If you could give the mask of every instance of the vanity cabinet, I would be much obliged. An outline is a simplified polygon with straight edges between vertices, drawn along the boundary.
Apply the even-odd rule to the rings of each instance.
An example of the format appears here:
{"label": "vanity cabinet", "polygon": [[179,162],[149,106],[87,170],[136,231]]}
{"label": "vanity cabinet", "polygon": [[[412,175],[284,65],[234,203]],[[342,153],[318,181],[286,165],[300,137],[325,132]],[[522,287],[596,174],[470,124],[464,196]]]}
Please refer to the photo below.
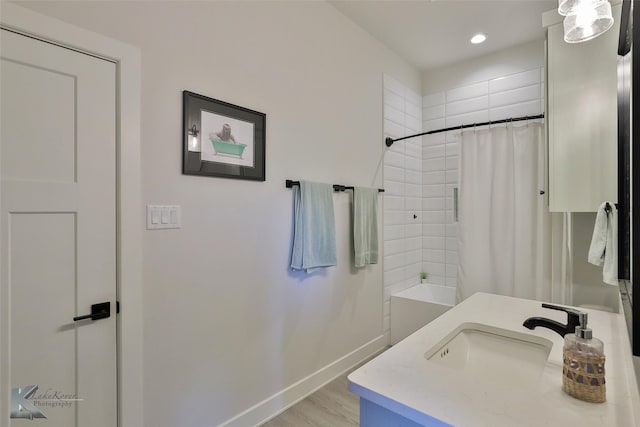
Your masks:
{"label": "vanity cabinet", "polygon": [[621,4],[613,5],[614,26],[605,33],[587,42],[570,44],[564,41],[562,17],[554,10],[543,14],[543,23],[547,31],[546,65],[547,79],[548,164],[549,170],[549,210],[553,212],[595,212],[603,201],[617,202],[617,58],[617,50]]}

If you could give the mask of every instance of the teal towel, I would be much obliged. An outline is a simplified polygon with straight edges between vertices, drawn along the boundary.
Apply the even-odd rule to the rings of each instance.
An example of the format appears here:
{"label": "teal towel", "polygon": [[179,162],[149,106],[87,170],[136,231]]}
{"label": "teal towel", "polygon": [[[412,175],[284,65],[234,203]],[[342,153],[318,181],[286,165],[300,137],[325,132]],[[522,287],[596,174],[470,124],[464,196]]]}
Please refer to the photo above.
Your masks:
{"label": "teal towel", "polygon": [[337,262],[335,236],[335,225],[333,203],[333,190],[331,185],[306,181],[300,181],[300,186],[293,186],[294,204],[294,236],[291,260],[291,268],[295,270],[303,270],[308,273],[318,268],[324,267],[335,266]]}
{"label": "teal towel", "polygon": [[378,234],[377,217],[378,195],[378,189],[372,188],[355,187],[353,198],[353,230],[355,262],[355,267],[362,267],[368,264],[377,264],[378,258]]}

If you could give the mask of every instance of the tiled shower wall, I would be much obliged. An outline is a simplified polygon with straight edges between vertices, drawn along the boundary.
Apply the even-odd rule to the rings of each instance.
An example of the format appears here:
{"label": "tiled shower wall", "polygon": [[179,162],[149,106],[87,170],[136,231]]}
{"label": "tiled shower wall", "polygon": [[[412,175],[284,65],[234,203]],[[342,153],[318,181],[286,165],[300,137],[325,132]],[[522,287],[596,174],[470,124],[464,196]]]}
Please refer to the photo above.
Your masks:
{"label": "tiled shower wall", "polygon": [[[425,270],[429,275],[428,282],[455,287],[457,283],[457,227],[453,215],[453,190],[458,184],[458,130],[398,142],[386,149],[384,163],[385,200],[384,205],[384,332],[389,332],[389,296],[419,282],[419,273]],[[544,111],[544,70],[542,66],[460,87],[448,88],[422,97],[391,77],[384,75],[384,135],[396,138],[425,131],[466,124],[539,114]]]}
{"label": "tiled shower wall", "polygon": [[[409,287],[418,282],[418,275],[422,268],[422,225],[421,220],[422,198],[422,142],[420,137],[396,143],[386,150],[384,161],[384,185],[385,189],[384,204],[384,333],[389,334],[389,295]],[[384,135],[395,138],[422,132],[422,96],[385,74],[384,79]]]}
{"label": "tiled shower wall", "polygon": [[[453,208],[453,190],[458,184],[458,159],[459,151],[458,140],[459,130],[423,136],[423,172],[422,176],[423,190],[423,266],[425,271],[429,273],[429,282],[455,287],[457,283],[457,225],[454,221]],[[454,88],[446,88],[439,92],[429,94],[423,97],[423,130],[427,131],[466,124],[470,124],[516,117],[535,115],[544,112],[544,67],[536,67],[525,71]],[[526,124],[522,122],[515,126]]]}

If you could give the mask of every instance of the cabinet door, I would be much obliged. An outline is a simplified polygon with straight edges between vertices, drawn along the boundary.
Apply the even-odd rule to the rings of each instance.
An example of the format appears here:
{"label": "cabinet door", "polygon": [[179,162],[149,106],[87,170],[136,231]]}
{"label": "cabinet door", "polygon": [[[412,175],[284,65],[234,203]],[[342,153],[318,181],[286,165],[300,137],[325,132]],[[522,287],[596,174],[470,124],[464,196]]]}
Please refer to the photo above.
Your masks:
{"label": "cabinet door", "polygon": [[564,42],[562,22],[548,27],[547,38],[549,157],[549,207],[551,212],[594,212],[603,201],[617,202],[617,47],[621,6],[613,6],[615,24],[606,33],[587,42],[572,44]]}

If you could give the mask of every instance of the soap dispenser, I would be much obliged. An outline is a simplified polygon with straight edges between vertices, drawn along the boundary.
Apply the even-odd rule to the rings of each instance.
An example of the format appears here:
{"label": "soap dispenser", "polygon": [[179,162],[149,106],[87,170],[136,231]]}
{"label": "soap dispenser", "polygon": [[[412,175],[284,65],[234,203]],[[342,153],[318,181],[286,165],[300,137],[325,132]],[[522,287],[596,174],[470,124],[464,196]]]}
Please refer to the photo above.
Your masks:
{"label": "soap dispenser", "polygon": [[579,312],[580,325],[575,328],[575,334],[566,334],[563,352],[563,391],[576,398],[589,402],[599,403],[606,401],[604,345],[602,341],[592,336],[592,330],[587,327],[588,313]]}

